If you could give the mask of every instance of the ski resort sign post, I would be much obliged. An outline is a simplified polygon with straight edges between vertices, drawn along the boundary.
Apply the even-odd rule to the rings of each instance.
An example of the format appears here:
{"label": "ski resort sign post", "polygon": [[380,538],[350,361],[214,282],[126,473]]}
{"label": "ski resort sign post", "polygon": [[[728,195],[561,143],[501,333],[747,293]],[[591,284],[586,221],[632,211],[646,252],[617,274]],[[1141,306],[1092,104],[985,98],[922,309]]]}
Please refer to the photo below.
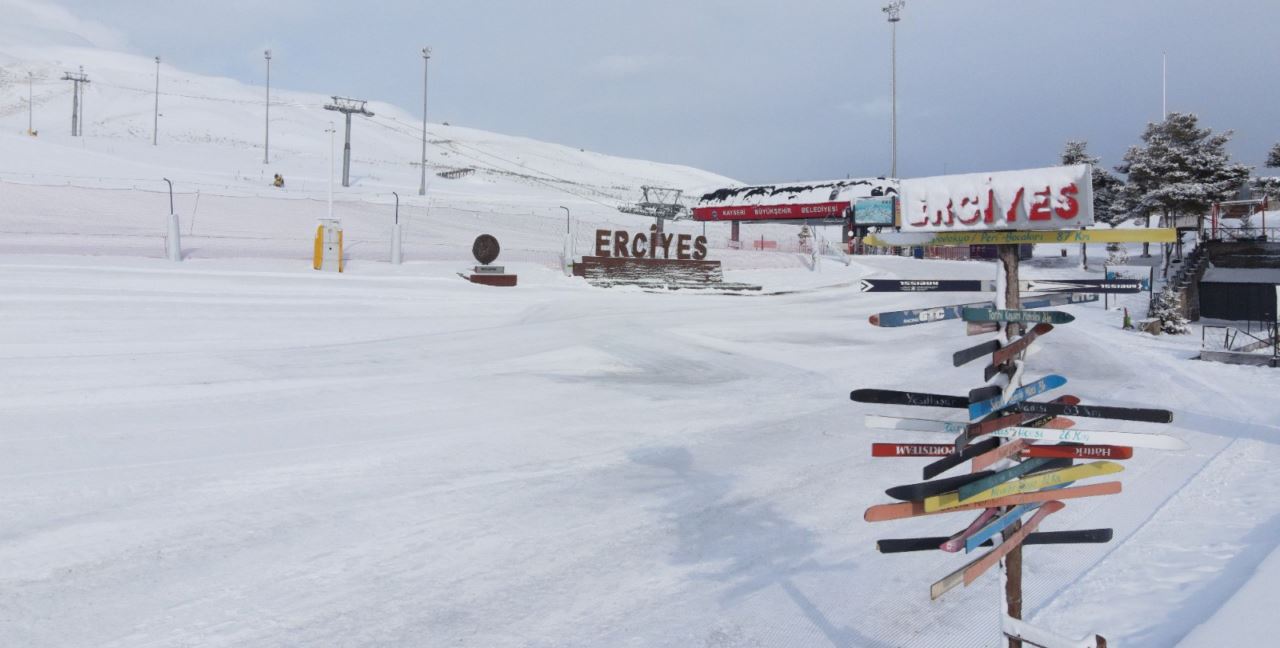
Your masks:
{"label": "ski resort sign post", "polygon": [[902,208],[902,232],[956,232],[963,231],[1079,229],[1094,224],[1090,165],[1069,166],[993,173],[956,175],[903,180],[900,185]]}
{"label": "ski resort sign post", "polygon": [[[958,245],[975,236],[996,238],[999,258],[995,303],[946,306],[976,332],[997,332],[997,337],[953,354],[953,365],[959,366],[984,357],[991,359],[983,373],[985,384],[959,396],[874,389],[855,390],[850,396],[855,401],[897,405],[967,409],[966,422],[868,415],[867,427],[935,431],[956,435],[950,442],[935,444],[873,444],[872,456],[940,456],[923,470],[924,482],[889,488],[886,493],[904,503],[872,506],[863,517],[873,521],[973,510],[979,517],[950,537],[881,540],[877,545],[885,553],[934,549],[969,553],[1001,537],[996,547],[932,584],[931,597],[935,599],[961,584],[967,586],[1000,562],[1005,566],[1005,607],[1001,629],[1011,648],[1020,648],[1024,641],[1043,647],[1105,646],[1105,640],[1095,635],[1078,640],[1054,635],[1022,622],[1022,546],[1110,541],[1110,528],[1036,533],[1043,520],[1066,506],[1062,500],[1119,493],[1120,482],[1079,483],[1123,470],[1123,465],[1107,459],[1128,459],[1134,446],[1173,449],[1181,442],[1159,435],[1077,430],[1064,415],[1170,422],[1173,414],[1163,410],[1082,406],[1074,395],[1043,403],[1031,399],[1067,384],[1067,378],[1052,374],[1025,381],[1022,354],[1037,340],[1075,317],[1060,311],[1023,310],[1020,297],[1018,237],[1034,239],[1063,230],[1079,230],[1094,223],[1090,165],[1079,165],[1029,170],[902,180],[900,232],[884,237],[896,246],[898,237],[955,238]],[[896,318],[886,312],[872,317],[873,325],[896,321],[916,323],[950,318]],[[971,474],[937,479],[933,477],[972,460]],[[1066,285],[1062,293],[1076,289],[1108,292],[1122,288],[1099,282],[1092,287]],[[1074,466],[1074,460],[1105,459]],[[1040,440],[1060,441],[1055,445],[1037,445]],[[1023,335],[1024,325],[1036,324]]]}

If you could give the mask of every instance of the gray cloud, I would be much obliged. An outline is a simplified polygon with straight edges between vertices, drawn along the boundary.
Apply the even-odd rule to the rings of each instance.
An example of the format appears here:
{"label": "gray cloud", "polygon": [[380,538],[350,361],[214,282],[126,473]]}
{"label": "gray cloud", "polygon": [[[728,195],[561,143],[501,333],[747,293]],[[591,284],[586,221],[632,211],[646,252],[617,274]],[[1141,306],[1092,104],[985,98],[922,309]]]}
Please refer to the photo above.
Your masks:
{"label": "gray cloud", "polygon": [[[64,0],[73,13],[127,34],[133,49],[195,71],[261,82],[261,48],[274,47],[273,82],[293,89],[379,98],[411,109],[420,103],[421,45],[432,44],[431,118],[611,153],[698,166],[753,182],[882,174],[888,171],[889,30],[878,1],[818,0],[763,1],[587,0],[390,0],[360,4],[323,0],[184,2],[152,0]],[[1097,0],[955,2],[911,0],[898,30],[900,173],[906,176],[1038,166],[1053,162],[1066,138],[1083,138],[1112,166],[1149,121],[1160,117],[1160,51],[1169,51],[1170,109],[1197,111],[1208,126],[1237,131],[1232,150],[1242,162],[1258,165],[1280,134],[1270,110],[1278,98],[1268,72],[1280,66],[1280,49],[1270,46],[1271,26],[1280,23],[1280,3],[1271,1]]]}

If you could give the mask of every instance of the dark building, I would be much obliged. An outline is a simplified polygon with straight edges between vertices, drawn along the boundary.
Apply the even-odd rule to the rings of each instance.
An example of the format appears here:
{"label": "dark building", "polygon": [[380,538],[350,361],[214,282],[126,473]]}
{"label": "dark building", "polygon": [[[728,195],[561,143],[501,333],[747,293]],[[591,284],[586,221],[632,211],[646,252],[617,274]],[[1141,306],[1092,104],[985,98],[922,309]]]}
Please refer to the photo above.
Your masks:
{"label": "dark building", "polygon": [[1199,317],[1228,320],[1264,322],[1275,322],[1277,318],[1277,287],[1280,283],[1280,243],[1256,242],[1209,242],[1206,249],[1209,264],[1198,283]]}

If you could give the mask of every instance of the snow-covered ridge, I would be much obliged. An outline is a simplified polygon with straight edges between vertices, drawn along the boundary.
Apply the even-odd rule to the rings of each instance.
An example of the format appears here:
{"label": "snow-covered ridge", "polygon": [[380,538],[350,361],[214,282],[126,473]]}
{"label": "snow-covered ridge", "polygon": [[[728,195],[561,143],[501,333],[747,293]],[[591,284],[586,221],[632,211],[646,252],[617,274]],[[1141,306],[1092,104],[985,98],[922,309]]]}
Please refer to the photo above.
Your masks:
{"label": "snow-covered ridge", "polygon": [[[168,177],[189,182],[262,184],[276,172],[285,175],[288,189],[323,190],[328,178],[329,124],[335,123],[340,157],[342,115],[324,110],[331,97],[282,89],[288,79],[272,79],[269,165],[263,165],[265,87],[192,73],[162,62],[160,66],[158,146],[152,146],[157,66],[151,57],[120,52],[124,40],[105,28],[83,21],[58,6],[22,0],[0,0],[6,18],[0,26],[0,137],[26,138],[29,90],[40,149],[19,159],[10,156],[0,159],[0,180],[32,181],[56,176],[59,183],[101,185],[106,178],[128,179]],[[611,206],[638,199],[641,184],[676,187],[691,193],[737,183],[723,176],[683,166],[621,158],[571,147],[433,122],[427,126],[428,182],[467,194],[540,194],[549,199],[597,202]],[[422,131],[420,115],[374,99],[367,106],[376,116],[354,118],[352,139],[351,192],[417,194]],[[73,85],[60,77],[82,67],[90,80],[84,95],[84,138],[69,137]],[[456,169],[475,169],[471,176],[445,181],[436,174]]]}

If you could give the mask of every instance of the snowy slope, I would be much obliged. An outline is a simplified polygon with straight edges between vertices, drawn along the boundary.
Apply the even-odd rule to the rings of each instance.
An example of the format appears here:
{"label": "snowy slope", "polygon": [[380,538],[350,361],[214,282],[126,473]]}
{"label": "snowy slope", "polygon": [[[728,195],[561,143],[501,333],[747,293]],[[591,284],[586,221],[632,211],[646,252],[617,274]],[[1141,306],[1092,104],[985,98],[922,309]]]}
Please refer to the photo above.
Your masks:
{"label": "snowy slope", "polygon": [[[0,514],[8,521],[0,550],[0,634],[15,645],[203,646],[316,644],[434,646],[991,646],[1000,583],[991,577],[930,604],[927,585],[965,559],[942,554],[879,555],[875,539],[951,533],[968,521],[954,515],[871,525],[860,516],[886,486],[916,480],[919,461],[867,458],[869,443],[892,435],[861,428],[861,414],[887,410],[848,402],[851,387],[882,386],[956,393],[975,383],[973,367],[950,368],[948,354],[973,342],[955,323],[896,330],[869,327],[871,312],[940,300],[926,296],[866,295],[849,286],[754,299],[593,289],[536,265],[516,264],[524,287],[503,292],[459,282],[450,263],[418,263],[399,272],[377,263],[345,277],[313,273],[289,261],[193,260],[178,268],[159,260],[10,255],[0,276],[7,330],[0,351],[4,361]],[[1139,452],[1121,476],[1126,492],[1106,499],[1072,501],[1045,528],[1115,527],[1116,541],[1102,546],[1035,548],[1027,552],[1027,610],[1038,623],[1071,635],[1097,629],[1125,646],[1220,646],[1195,628],[1253,612],[1256,599],[1232,596],[1243,585],[1266,588],[1252,573],[1276,547],[1279,504],[1256,489],[1277,479],[1276,372],[1188,361],[1195,342],[1119,331],[1119,314],[1094,305],[1070,307],[1078,322],[1056,329],[1029,363],[1029,373],[1062,372],[1089,402],[1172,407],[1188,452]],[[824,281],[841,284],[866,276],[989,277],[990,264],[871,258],[824,268]],[[776,269],[734,275],[783,282],[812,274]],[[936,441],[926,433],[899,433],[900,440]],[[1152,426],[1090,422],[1139,432]]]}

